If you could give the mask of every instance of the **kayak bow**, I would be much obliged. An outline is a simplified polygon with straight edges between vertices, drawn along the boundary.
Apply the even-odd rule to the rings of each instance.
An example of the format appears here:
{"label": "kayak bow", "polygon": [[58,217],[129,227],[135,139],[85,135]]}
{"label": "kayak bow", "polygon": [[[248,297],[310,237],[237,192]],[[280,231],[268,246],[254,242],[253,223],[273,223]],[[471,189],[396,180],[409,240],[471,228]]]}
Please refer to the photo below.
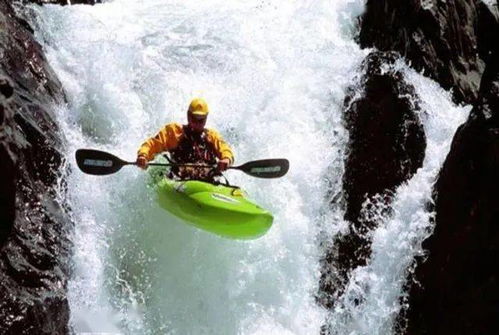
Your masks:
{"label": "kayak bow", "polygon": [[247,199],[243,191],[238,188],[221,185],[216,185],[199,181],[176,181],[163,177],[157,184],[158,203],[162,208],[192,225],[203,230],[228,238],[239,239],[255,239],[265,234],[271,226],[273,221],[273,215]]}

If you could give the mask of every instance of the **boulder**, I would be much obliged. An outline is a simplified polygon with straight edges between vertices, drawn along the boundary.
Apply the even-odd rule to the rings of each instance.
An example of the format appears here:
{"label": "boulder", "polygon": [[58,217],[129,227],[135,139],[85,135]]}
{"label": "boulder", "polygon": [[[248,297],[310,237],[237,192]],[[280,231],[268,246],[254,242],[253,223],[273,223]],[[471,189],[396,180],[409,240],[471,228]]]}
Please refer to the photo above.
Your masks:
{"label": "boulder", "polygon": [[322,262],[322,275],[320,284],[321,294],[321,303],[327,307],[332,307],[336,296],[341,293],[351,270],[366,263],[370,255],[370,232],[376,228],[376,220],[369,215],[374,208],[365,208],[367,199],[372,200],[368,206],[375,206],[382,211],[388,210],[394,190],[402,183],[411,178],[423,162],[426,142],[423,128],[418,116],[419,111],[418,99],[412,86],[404,80],[403,74],[394,65],[401,56],[395,52],[383,52],[375,51],[368,55],[362,65],[362,76],[359,82],[353,85],[345,100],[344,120],[349,136],[343,181],[343,190],[346,208],[345,217],[350,226],[348,232],[339,236],[328,251]]}

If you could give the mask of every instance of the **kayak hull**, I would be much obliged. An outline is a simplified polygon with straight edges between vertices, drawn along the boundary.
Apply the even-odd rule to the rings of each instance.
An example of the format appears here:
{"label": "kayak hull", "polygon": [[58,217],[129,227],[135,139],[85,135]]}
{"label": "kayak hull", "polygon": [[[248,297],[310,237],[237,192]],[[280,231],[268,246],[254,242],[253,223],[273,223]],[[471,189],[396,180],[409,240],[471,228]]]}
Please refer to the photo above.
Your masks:
{"label": "kayak hull", "polygon": [[265,234],[272,225],[273,217],[271,213],[248,200],[240,189],[221,185],[215,185],[199,181],[175,181],[164,177],[157,185],[158,203],[162,208],[197,228],[228,238],[239,239],[255,239]]}

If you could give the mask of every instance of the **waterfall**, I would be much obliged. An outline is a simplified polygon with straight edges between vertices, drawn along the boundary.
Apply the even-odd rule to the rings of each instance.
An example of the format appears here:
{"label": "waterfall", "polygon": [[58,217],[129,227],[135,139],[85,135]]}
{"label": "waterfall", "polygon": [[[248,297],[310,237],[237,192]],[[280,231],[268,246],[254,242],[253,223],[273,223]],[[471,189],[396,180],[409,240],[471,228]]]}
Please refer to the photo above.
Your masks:
{"label": "waterfall", "polygon": [[[341,114],[346,91],[366,53],[354,41],[355,19],[363,9],[363,0],[307,1],[285,3],[274,1],[227,1],[212,0],[200,2],[147,0],[143,1],[117,0],[90,7],[76,5],[69,7],[48,6],[31,8],[36,12],[36,35],[67,92],[69,103],[58,110],[58,119],[67,141],[67,156],[73,170],[67,179],[69,199],[76,225],[72,238],[74,245],[74,270],[69,286],[71,321],[74,331],[117,332],[135,334],[317,334],[329,313],[314,302],[319,279],[319,260],[322,253],[318,241],[319,231],[335,229],[342,221],[331,222],[328,195],[330,185],[341,187],[343,156],[346,135],[341,122]],[[103,177],[84,175],[75,166],[74,153],[77,148],[97,148],[132,161],[140,144],[169,121],[185,122],[186,106],[195,95],[205,97],[212,111],[206,126],[218,130],[233,147],[238,163],[260,158],[287,157],[292,169],[284,179],[259,181],[234,170],[226,174],[230,181],[243,187],[254,201],[274,214],[275,222],[267,235],[255,241],[227,240],[186,225],[159,208],[145,172],[127,166],[116,174]]]}

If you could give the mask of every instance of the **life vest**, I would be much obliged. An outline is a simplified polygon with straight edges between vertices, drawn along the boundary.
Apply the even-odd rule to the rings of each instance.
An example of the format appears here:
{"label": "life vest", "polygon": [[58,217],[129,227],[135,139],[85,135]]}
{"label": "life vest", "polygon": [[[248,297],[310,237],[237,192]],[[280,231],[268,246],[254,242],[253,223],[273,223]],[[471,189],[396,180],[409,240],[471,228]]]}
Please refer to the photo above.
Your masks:
{"label": "life vest", "polygon": [[[191,134],[194,136],[189,136],[190,132],[186,127],[176,123],[171,123],[164,126],[155,136],[148,139],[142,144],[137,153],[139,155],[145,156],[147,160],[152,160],[156,154],[166,151],[171,153],[175,151],[176,158],[183,161],[195,160],[210,161],[213,155],[221,159],[229,159],[232,163],[234,159],[232,151],[219,134],[213,130],[207,129],[201,134]],[[193,151],[193,143],[186,143],[179,147],[179,142],[183,139],[192,142],[197,142],[205,145],[209,155],[197,153],[190,158],[185,156],[189,156],[189,152]],[[184,137],[184,133],[189,135]]]}
{"label": "life vest", "polygon": [[[138,151],[138,155],[142,155],[148,160],[152,160],[158,153],[167,151],[170,157],[164,155],[174,163],[185,164],[214,165],[217,163],[217,158],[222,159],[228,159],[232,162],[234,158],[230,148],[218,133],[210,129],[206,129],[201,133],[194,133],[185,125],[181,125],[177,123],[166,124],[155,136],[148,139],[142,144]],[[216,173],[211,167],[205,168],[182,166],[174,166],[170,169],[169,178],[188,179],[193,179],[207,181],[211,182],[220,173]]]}
{"label": "life vest", "polygon": [[212,165],[217,163],[216,154],[212,144],[207,140],[206,131],[205,129],[202,133],[193,133],[185,124],[183,127],[183,133],[176,148],[170,151],[171,159],[177,163],[196,163]]}

